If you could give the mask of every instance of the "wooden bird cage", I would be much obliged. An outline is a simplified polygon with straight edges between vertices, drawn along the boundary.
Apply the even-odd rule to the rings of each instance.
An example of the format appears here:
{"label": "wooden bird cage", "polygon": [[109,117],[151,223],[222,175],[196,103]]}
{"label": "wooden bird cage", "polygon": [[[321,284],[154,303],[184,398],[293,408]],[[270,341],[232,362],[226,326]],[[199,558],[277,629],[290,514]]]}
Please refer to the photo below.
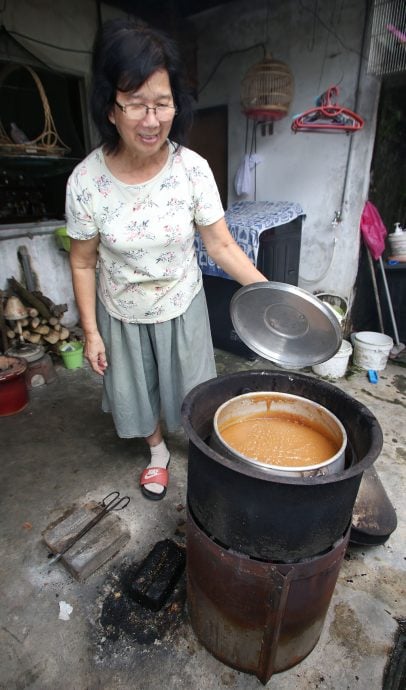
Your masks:
{"label": "wooden bird cage", "polygon": [[27,70],[36,85],[43,109],[44,119],[43,131],[38,136],[27,142],[19,143],[14,142],[8,135],[0,119],[0,154],[10,156],[14,155],[19,156],[53,156],[60,157],[70,151],[58,135],[52,115],[47,97],[41,81],[35,71],[29,65],[23,65],[11,64],[4,67],[0,74],[0,86],[4,83],[5,79],[13,72],[18,69],[22,69]]}
{"label": "wooden bird cage", "polygon": [[281,119],[287,115],[293,95],[293,76],[288,66],[282,62],[274,60],[270,54],[261,61],[250,68],[242,80],[241,89],[241,101],[242,109],[246,116],[259,122],[273,122]]}

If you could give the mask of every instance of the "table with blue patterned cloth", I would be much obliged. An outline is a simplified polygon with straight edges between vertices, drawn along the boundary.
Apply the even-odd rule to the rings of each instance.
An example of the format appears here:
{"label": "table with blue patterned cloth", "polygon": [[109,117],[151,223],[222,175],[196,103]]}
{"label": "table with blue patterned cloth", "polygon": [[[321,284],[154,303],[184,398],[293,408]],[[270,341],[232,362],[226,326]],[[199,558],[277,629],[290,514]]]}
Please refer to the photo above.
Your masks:
{"label": "table with blue patterned cloth", "polygon": [[[299,203],[283,201],[275,202],[261,201],[237,201],[231,205],[225,213],[225,217],[229,230],[238,244],[256,266],[261,233],[268,229],[289,223],[298,217],[304,215],[303,209]],[[196,233],[195,243],[198,262],[203,274],[231,279],[208,255],[199,233]]]}

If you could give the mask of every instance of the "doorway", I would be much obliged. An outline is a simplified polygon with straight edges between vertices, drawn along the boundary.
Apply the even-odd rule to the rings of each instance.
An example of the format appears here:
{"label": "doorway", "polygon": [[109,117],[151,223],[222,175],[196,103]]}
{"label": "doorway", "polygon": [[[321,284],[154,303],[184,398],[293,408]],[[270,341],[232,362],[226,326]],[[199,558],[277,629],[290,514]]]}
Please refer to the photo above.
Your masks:
{"label": "doorway", "polygon": [[212,170],[217,184],[224,210],[227,208],[228,192],[228,115],[227,106],[218,106],[195,111],[193,128],[190,135],[189,142],[190,148],[198,153],[207,160]]}
{"label": "doorway", "polygon": [[[369,199],[376,206],[389,234],[393,231],[395,222],[399,222],[402,228],[406,228],[406,73],[383,78],[371,172]],[[351,313],[354,331],[363,330],[380,331],[381,329],[367,251],[362,242],[359,266],[355,288],[355,298]],[[406,336],[406,262],[388,263],[390,256],[388,239],[383,257],[387,279],[400,340],[405,342]],[[378,286],[378,294],[382,309],[383,329],[387,335],[394,336],[390,313],[380,270],[374,265]]]}
{"label": "doorway", "polygon": [[406,74],[395,76],[383,80],[378,117],[377,129],[371,171],[371,181],[369,193],[370,199],[378,209],[388,231],[392,232],[395,223],[399,221],[402,227],[406,227]]}

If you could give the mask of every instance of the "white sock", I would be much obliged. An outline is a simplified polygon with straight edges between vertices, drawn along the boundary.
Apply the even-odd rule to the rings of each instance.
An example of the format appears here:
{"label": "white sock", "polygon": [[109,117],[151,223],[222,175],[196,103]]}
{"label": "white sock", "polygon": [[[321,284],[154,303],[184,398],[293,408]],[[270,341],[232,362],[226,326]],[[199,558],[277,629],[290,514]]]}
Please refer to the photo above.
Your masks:
{"label": "white sock", "polygon": [[[158,445],[154,446],[150,446],[151,456],[151,460],[147,468],[154,467],[166,468],[169,462],[170,454],[164,440],[162,440]],[[164,487],[160,484],[155,483],[151,483],[144,486],[147,490],[157,494],[162,493]]]}

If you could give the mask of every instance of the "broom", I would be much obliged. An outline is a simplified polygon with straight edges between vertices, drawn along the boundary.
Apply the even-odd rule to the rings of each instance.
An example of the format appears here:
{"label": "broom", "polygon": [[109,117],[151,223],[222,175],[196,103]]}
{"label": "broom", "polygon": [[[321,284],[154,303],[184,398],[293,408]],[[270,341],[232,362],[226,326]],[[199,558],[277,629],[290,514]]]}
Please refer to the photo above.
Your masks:
{"label": "broom", "polygon": [[388,234],[385,226],[377,209],[371,202],[367,201],[364,207],[361,219],[361,231],[363,239],[368,251],[370,260],[370,266],[381,329],[383,333],[383,323],[378,291],[377,289],[375,273],[371,258],[379,262],[393,330],[395,343],[390,352],[390,358],[395,359],[405,348],[405,344],[400,342],[399,337],[398,330],[387,280],[382,257],[385,246],[385,238]]}

